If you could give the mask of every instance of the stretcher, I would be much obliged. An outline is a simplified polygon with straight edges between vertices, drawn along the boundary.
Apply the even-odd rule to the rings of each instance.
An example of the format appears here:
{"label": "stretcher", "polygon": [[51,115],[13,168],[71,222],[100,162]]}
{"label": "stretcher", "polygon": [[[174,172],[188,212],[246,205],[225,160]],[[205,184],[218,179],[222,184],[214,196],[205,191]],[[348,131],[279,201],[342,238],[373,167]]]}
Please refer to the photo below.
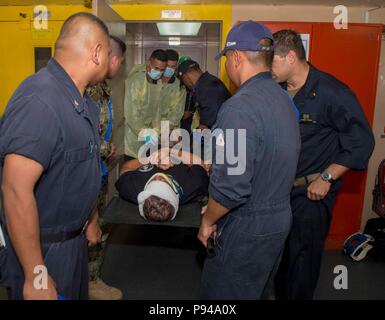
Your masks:
{"label": "stretcher", "polygon": [[[148,221],[141,217],[139,212],[138,205],[127,201],[121,198],[114,187],[111,187],[111,194],[114,194],[106,207],[99,213],[105,222],[113,224],[144,225],[157,225],[192,228],[199,228],[201,221],[201,206],[199,202],[194,202],[180,206],[177,214],[174,220],[165,222],[158,222]],[[109,163],[108,169],[110,173],[110,182],[114,183],[117,179],[119,166],[123,163],[123,156],[119,156]]]}
{"label": "stretcher", "polygon": [[146,225],[158,225],[193,228],[199,228],[201,220],[201,208],[199,203],[197,202],[186,204],[180,207],[174,220],[165,222],[158,222],[148,221],[141,217],[139,212],[138,205],[129,202],[121,198],[116,193],[101,214],[105,222],[113,224]]}

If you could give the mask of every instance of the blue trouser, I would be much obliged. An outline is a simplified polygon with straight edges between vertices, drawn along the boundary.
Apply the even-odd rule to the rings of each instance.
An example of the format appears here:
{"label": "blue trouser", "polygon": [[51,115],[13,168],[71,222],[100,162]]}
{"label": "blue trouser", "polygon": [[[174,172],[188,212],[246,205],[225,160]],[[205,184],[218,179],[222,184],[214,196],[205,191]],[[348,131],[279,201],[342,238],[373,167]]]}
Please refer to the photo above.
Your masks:
{"label": "blue trouser", "polygon": [[271,293],[274,276],[276,272],[281,258],[285,242],[291,226],[291,212],[289,204],[286,200],[284,205],[279,205],[262,210],[254,211],[239,210],[230,213],[218,222],[215,255],[206,259],[202,275],[202,299],[260,299],[265,298]]}
{"label": "blue trouser", "polygon": [[320,272],[324,244],[329,230],[332,217],[332,207],[334,203],[338,187],[331,191],[325,199],[321,201],[313,201],[307,198],[307,186],[299,187],[293,189],[291,197],[291,203],[293,214],[293,222],[292,229],[287,240],[281,264],[276,277],[276,298],[284,300],[308,300],[312,299],[316,288]]}
{"label": "blue trouser", "polygon": [[[56,283],[56,289],[59,295],[69,300],[88,299],[88,256],[87,252],[88,248],[84,233],[75,238],[63,242],[50,244],[43,244],[42,247],[44,262],[49,274]],[[1,280],[8,290],[8,298],[20,300],[23,299],[24,275],[13,249],[12,249],[8,238],[8,245],[3,255]]]}

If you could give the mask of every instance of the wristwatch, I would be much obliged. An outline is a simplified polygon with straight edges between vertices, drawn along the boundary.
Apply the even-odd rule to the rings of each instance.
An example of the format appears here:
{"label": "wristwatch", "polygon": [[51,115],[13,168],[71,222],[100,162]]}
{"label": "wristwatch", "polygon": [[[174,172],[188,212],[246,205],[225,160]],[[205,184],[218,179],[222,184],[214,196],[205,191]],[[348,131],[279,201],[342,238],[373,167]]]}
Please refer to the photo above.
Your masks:
{"label": "wristwatch", "polygon": [[332,184],[336,182],[337,181],[333,179],[331,174],[329,172],[325,171],[321,173],[321,176],[322,180],[323,180]]}

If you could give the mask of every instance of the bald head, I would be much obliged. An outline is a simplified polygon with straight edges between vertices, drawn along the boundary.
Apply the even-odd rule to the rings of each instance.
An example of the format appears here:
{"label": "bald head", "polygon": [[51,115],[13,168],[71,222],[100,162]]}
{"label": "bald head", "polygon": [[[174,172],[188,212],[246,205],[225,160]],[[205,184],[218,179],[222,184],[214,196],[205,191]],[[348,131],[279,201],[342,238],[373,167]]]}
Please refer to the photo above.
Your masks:
{"label": "bald head", "polygon": [[[109,37],[109,32],[107,27],[103,21],[99,18],[89,13],[84,12],[80,12],[69,17],[64,23],[62,27],[58,38],[55,44],[55,51],[63,49],[67,47],[73,41],[85,40],[89,36],[102,36]],[[83,44],[82,42],[77,44]]]}
{"label": "bald head", "polygon": [[94,84],[102,81],[106,78],[108,70],[108,56],[110,52],[110,45],[108,29],[104,22],[97,17],[89,13],[82,12],[73,15],[66,20],[63,25],[60,33],[55,45],[55,58],[73,77],[78,78],[82,81],[87,82],[86,85]]}

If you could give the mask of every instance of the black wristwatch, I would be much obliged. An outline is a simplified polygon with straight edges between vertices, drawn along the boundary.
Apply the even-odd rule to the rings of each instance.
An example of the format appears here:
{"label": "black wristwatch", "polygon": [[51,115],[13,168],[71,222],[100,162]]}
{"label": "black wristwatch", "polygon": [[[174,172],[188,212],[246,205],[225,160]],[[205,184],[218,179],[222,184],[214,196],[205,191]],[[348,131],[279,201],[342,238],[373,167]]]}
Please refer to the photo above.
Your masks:
{"label": "black wristwatch", "polygon": [[323,180],[332,184],[336,182],[337,181],[333,179],[331,174],[329,172],[325,171],[321,173],[321,176],[322,180]]}

